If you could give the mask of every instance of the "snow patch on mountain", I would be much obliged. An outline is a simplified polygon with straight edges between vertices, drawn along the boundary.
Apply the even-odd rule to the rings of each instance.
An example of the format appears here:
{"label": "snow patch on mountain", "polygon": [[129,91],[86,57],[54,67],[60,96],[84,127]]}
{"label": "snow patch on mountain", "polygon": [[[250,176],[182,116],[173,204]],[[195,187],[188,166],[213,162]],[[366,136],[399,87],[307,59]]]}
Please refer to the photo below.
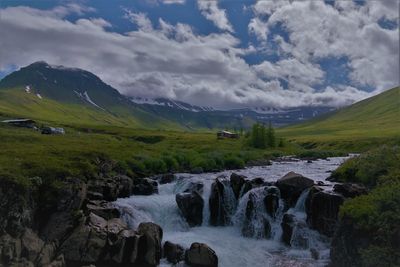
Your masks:
{"label": "snow patch on mountain", "polygon": [[32,92],[31,91],[31,87],[28,85],[25,86],[25,91],[28,93]]}
{"label": "snow patch on mountain", "polygon": [[87,92],[88,91],[84,91],[84,93],[79,92],[74,90],[75,94],[77,94],[78,97],[84,100],[94,106],[102,110],[106,110],[105,109],[98,105],[92,100]]}
{"label": "snow patch on mountain", "polygon": [[38,93],[36,95],[39,99],[43,99],[41,95]]}

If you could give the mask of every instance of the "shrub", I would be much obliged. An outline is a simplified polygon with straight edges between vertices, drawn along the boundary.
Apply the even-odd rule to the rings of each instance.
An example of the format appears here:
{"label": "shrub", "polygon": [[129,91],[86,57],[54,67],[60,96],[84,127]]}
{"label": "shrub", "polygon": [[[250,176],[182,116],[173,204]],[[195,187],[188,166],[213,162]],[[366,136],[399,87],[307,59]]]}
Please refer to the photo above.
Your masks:
{"label": "shrub", "polygon": [[224,161],[225,163],[225,168],[228,169],[240,169],[245,167],[245,164],[243,160],[238,157],[234,156],[227,156]]}

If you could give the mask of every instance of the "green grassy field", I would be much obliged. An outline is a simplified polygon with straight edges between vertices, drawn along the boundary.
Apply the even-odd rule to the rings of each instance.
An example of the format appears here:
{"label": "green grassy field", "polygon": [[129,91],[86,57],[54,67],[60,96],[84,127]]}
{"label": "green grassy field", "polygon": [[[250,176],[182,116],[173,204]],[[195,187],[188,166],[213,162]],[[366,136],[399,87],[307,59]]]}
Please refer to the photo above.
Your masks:
{"label": "green grassy field", "polygon": [[347,150],[360,151],[382,144],[400,144],[400,87],[397,87],[378,95],[332,113],[304,123],[283,128],[278,131],[280,135],[288,139],[302,144],[306,147],[318,147],[327,149],[334,147]]}

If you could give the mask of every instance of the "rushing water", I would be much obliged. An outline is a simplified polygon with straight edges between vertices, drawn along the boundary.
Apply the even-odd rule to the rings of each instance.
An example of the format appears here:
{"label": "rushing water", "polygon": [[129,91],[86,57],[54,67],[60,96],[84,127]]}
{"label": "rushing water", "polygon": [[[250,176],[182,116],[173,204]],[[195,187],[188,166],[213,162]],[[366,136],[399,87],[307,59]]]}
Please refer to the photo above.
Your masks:
{"label": "rushing water", "polygon": [[[225,176],[227,180],[232,172],[244,175],[250,179],[260,177],[265,181],[275,181],[290,171],[297,172],[316,181],[325,181],[331,171],[337,168],[346,158],[340,157],[324,160],[319,160],[308,163],[302,160],[275,162],[271,166],[251,167],[241,170],[225,171],[217,173],[189,174],[177,174],[178,179],[170,184],[159,185],[159,194],[148,196],[134,196],[122,199],[118,199],[115,203],[121,211],[123,219],[134,229],[142,222],[154,222],[161,226],[164,232],[163,241],[170,241],[189,248],[192,242],[206,243],[217,253],[219,260],[219,266],[226,267],[250,266],[254,267],[277,266],[325,266],[329,259],[329,240],[306,226],[305,201],[309,190],[304,191],[293,208],[286,212],[295,215],[298,220],[293,232],[290,249],[281,242],[282,229],[280,225],[283,214],[283,201],[279,200],[279,208],[273,218],[265,212],[262,193],[266,191],[261,188],[256,188],[244,194],[237,202],[230,187],[225,186],[224,195],[225,206],[230,216],[230,225],[217,227],[209,226],[210,215],[208,201],[211,190],[211,186],[216,177]],[[202,196],[204,200],[203,219],[202,226],[190,228],[180,213],[175,200],[175,195],[185,190],[191,182],[197,182],[201,181],[204,185]],[[256,211],[252,216],[251,223],[255,233],[253,238],[243,237],[241,232],[245,219],[245,209],[251,191],[255,200]],[[262,221],[266,219],[272,227],[269,239],[261,238],[263,226]],[[319,259],[315,260],[312,256],[311,250],[318,251]],[[162,262],[160,266],[170,266],[167,262]]]}

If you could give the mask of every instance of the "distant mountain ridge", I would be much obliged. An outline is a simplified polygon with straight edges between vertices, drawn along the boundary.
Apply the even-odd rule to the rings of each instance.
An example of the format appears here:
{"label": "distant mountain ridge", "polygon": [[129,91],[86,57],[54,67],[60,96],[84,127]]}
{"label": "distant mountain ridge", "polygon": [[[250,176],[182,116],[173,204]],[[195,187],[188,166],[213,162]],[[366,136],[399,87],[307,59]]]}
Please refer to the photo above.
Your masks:
{"label": "distant mountain ridge", "polygon": [[217,110],[211,107],[193,105],[180,101],[163,98],[128,97],[121,94],[113,87],[105,83],[98,77],[92,73],[81,69],[50,65],[41,60],[12,73],[0,80],[0,113],[46,120],[55,120],[60,122],[87,123],[149,128],[198,129],[247,128],[257,121],[266,123],[271,122],[277,126],[289,124],[308,119],[332,110],[330,107],[301,107],[292,109],[260,108],[249,108],[229,110]]}

